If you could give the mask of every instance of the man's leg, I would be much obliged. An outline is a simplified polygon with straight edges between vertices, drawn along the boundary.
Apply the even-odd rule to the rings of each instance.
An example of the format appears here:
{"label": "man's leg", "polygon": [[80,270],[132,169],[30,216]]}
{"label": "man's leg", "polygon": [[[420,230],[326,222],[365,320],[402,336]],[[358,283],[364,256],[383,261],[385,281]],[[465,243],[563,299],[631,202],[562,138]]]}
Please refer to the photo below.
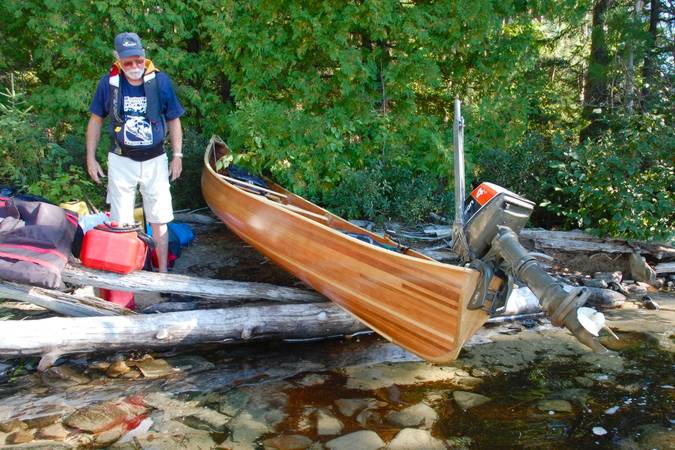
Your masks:
{"label": "man's leg", "polygon": [[151,224],[152,234],[157,247],[158,265],[159,272],[167,272],[167,267],[169,235],[167,224],[173,220],[172,204],[169,181],[167,156],[163,154],[151,160],[142,162],[140,189],[143,199],[144,210],[147,222]]}
{"label": "man's leg", "polygon": [[109,153],[108,156],[108,178],[107,201],[110,205],[111,221],[117,222],[120,225],[134,223],[133,214],[135,198],[139,172],[139,163],[128,158]]}
{"label": "man's leg", "polygon": [[158,261],[158,271],[162,273],[167,272],[168,250],[168,240],[169,242],[168,227],[166,223],[151,223],[152,235],[156,246]]}

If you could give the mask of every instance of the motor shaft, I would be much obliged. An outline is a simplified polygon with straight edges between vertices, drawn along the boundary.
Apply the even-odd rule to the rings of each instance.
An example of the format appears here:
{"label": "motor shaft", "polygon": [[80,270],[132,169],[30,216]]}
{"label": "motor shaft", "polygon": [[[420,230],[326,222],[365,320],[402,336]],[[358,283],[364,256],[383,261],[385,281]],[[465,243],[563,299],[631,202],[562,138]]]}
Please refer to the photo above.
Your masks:
{"label": "motor shaft", "polygon": [[517,234],[507,226],[499,225],[497,229],[497,233],[493,239],[492,246],[511,268],[514,275],[528,286],[539,300],[542,307],[550,317],[554,325],[567,328],[579,341],[596,352],[604,352],[608,351],[598,340],[582,326],[577,317],[577,309],[584,304],[588,296],[587,288],[574,288],[569,292],[564,289],[562,284],[545,272],[536,259],[519,243]]}

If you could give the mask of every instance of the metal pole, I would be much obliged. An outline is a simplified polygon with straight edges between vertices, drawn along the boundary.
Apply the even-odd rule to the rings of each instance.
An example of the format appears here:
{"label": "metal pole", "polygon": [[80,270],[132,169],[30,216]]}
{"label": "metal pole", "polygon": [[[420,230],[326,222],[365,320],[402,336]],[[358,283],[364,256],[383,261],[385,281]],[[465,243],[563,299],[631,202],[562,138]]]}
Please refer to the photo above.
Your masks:
{"label": "metal pole", "polygon": [[455,191],[455,226],[462,230],[463,224],[463,210],[465,198],[464,163],[464,121],[461,115],[461,104],[459,99],[455,99],[454,106],[453,142],[454,144],[454,169]]}

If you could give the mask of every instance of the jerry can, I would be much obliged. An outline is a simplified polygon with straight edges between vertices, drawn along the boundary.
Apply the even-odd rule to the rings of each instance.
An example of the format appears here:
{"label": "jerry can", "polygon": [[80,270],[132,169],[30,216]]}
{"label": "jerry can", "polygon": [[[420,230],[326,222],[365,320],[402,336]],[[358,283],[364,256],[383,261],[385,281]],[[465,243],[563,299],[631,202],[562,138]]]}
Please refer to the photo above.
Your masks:
{"label": "jerry can", "polygon": [[133,310],[135,308],[134,293],[129,291],[110,290],[103,288],[99,288],[99,293],[100,297],[108,301],[116,304],[125,308]]}
{"label": "jerry can", "polygon": [[105,223],[87,232],[84,236],[80,258],[82,264],[86,267],[123,274],[142,269],[146,261],[147,245],[139,236],[135,227],[119,228],[113,223],[109,224]]}

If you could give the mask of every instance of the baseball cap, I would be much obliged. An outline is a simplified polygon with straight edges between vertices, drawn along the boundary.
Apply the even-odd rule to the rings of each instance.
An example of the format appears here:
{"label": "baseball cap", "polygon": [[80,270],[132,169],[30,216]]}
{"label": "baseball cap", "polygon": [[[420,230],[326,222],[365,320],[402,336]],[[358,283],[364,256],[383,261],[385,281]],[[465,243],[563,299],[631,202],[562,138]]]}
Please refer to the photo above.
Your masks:
{"label": "baseball cap", "polygon": [[138,56],[145,57],[145,52],[142,46],[139,36],[135,33],[128,32],[124,32],[117,35],[114,42],[115,49],[120,59],[123,59],[134,56]]}

